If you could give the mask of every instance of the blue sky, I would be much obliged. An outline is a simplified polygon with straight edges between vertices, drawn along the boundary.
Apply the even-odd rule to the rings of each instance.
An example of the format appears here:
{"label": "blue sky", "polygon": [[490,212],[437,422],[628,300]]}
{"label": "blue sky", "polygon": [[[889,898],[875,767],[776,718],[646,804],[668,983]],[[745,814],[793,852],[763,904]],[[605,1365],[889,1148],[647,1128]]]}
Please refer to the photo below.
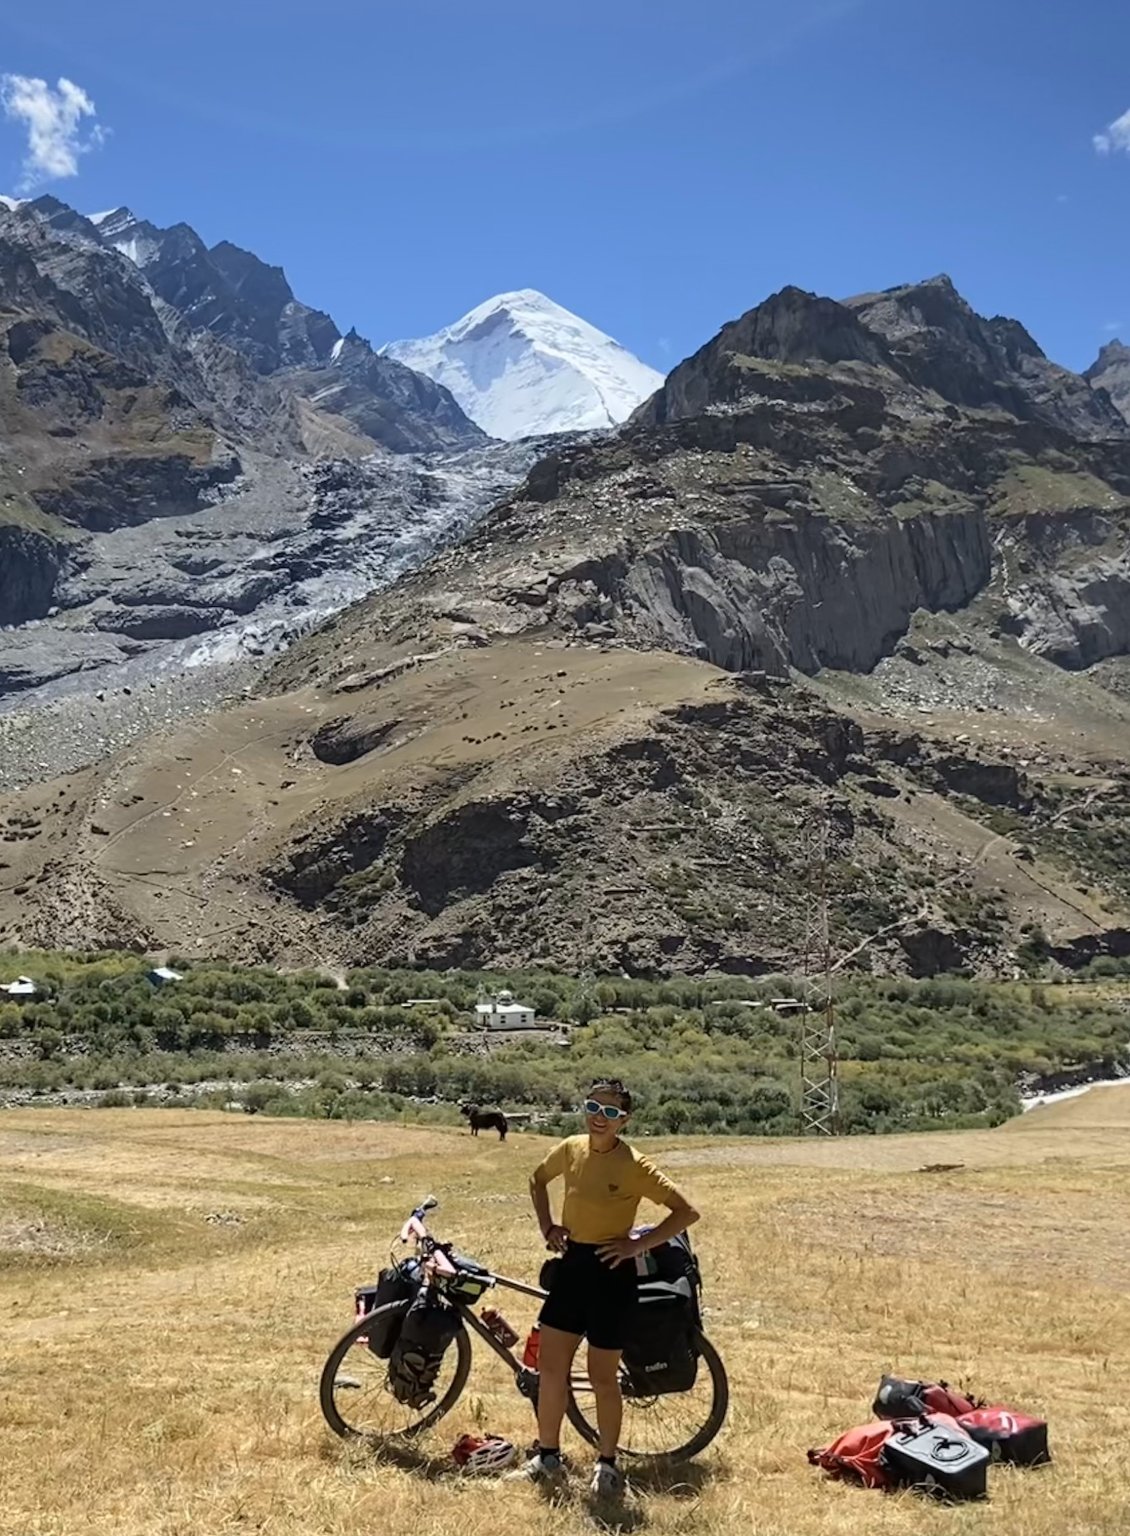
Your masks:
{"label": "blue sky", "polygon": [[[0,74],[79,88],[68,100],[75,135],[100,140],[70,159],[78,175],[44,180],[43,187],[88,212],[125,203],[157,223],[190,222],[209,241],[227,238],[283,265],[300,297],[376,341],[428,333],[493,293],[514,287],[539,287],[658,366],[671,366],[728,320],[789,281],[836,297],[947,271],[981,311],[1023,320],[1053,358],[1079,368],[1119,329],[1130,342],[1130,8],[1124,0],[18,0],[0,13]],[[0,191],[15,191],[27,149],[27,129],[42,101],[0,118]],[[39,161],[70,169],[65,148],[41,134]]]}

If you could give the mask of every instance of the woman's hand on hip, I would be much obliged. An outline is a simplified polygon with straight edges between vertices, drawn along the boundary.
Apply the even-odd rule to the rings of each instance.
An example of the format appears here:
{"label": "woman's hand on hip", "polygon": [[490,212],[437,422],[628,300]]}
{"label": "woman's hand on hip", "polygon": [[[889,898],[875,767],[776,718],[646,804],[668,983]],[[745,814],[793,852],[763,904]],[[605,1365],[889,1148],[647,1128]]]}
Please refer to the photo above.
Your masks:
{"label": "woman's hand on hip", "polygon": [[553,1224],[544,1232],[544,1238],[548,1249],[556,1254],[563,1254],[568,1246],[569,1238],[569,1233],[566,1228],[558,1224]]}
{"label": "woman's hand on hip", "polygon": [[642,1242],[630,1236],[612,1240],[599,1246],[598,1255],[601,1261],[610,1267],[616,1267],[625,1262],[634,1261],[643,1250]]}

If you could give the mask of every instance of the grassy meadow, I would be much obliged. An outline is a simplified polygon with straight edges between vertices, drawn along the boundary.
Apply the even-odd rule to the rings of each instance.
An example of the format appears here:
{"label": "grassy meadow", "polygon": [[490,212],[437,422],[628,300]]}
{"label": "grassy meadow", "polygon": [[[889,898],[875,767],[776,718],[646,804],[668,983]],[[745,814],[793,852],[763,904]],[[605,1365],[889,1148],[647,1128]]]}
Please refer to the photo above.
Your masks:
{"label": "grassy meadow", "polygon": [[[507,1272],[532,1279],[542,1258],[527,1209],[524,1180],[545,1141],[513,1134],[507,1144],[449,1129],[185,1112],[33,1110],[0,1114],[0,1531],[17,1536],[230,1536],[248,1531],[327,1536],[391,1530],[485,1536],[509,1524],[545,1536],[598,1525],[577,1485],[558,1503],[531,1489],[402,1470],[335,1441],[319,1418],[316,1383],[325,1353],[351,1320],[353,1285],[374,1277],[405,1210],[428,1189],[442,1198],[434,1229]],[[656,1140],[652,1147],[699,1201],[709,1329],[732,1377],[731,1421],[700,1463],[637,1489],[615,1526],[709,1536],[888,1536],[985,1532],[989,1536],[1122,1536],[1130,1522],[1130,1242],[1130,1091],[1106,1088],[990,1130],[821,1141],[750,1138]],[[949,1508],[830,1483],[806,1464],[804,1450],[865,1419],[879,1374],[885,1369],[940,1375],[1050,1418],[1055,1466],[1032,1474],[994,1467],[988,1505]],[[532,1417],[499,1365],[478,1347],[468,1393],[436,1434],[437,1453],[480,1425],[528,1443]],[[506,1295],[500,1304],[523,1333],[534,1305]],[[566,1446],[586,1470],[589,1454],[567,1433]]]}

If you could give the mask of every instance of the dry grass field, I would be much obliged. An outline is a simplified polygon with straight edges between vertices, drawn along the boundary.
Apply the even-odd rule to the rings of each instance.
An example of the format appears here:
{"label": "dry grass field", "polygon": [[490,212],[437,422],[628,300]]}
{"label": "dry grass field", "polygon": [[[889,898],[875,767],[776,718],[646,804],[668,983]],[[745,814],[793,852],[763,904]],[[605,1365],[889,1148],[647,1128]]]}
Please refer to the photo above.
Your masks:
{"label": "dry grass field", "polygon": [[[513,1528],[546,1536],[599,1524],[579,1491],[549,1503],[535,1490],[403,1470],[348,1450],[323,1427],[316,1399],[321,1360],[351,1319],[353,1284],[373,1278],[404,1211],[429,1188],[442,1198],[435,1228],[502,1270],[532,1278],[541,1259],[524,1197],[525,1174],[545,1143],[515,1135],[506,1145],[453,1132],[158,1111],[38,1112],[0,1115],[0,1531],[17,1536],[229,1536],[233,1533],[489,1533]],[[698,1466],[639,1489],[614,1523],[625,1529],[724,1536],[899,1536],[903,1533],[1125,1536],[1130,1520],[1130,1094],[1115,1088],[1042,1111],[996,1132],[819,1143],[686,1140],[656,1147],[699,1201],[709,1329],[730,1367],[733,1407],[727,1430]],[[805,1464],[805,1449],[864,1419],[882,1369],[939,1374],[1050,1418],[1057,1464],[1034,1474],[994,1468],[988,1505],[947,1507],[829,1483]],[[478,1423],[528,1442],[532,1420],[499,1365],[478,1349],[469,1392],[440,1432],[438,1450]],[[502,1305],[523,1332],[531,1313],[508,1297]]]}

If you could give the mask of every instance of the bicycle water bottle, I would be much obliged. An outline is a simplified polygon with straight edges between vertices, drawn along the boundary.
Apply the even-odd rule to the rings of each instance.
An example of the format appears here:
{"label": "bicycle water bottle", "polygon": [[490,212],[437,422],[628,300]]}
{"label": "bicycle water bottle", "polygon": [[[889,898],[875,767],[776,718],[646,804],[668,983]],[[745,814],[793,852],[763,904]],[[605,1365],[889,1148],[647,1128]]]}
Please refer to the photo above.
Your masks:
{"label": "bicycle water bottle", "polygon": [[522,1357],[522,1364],[529,1370],[538,1370],[539,1366],[540,1344],[540,1324],[535,1323],[531,1329],[526,1341]]}
{"label": "bicycle water bottle", "polygon": [[519,1335],[500,1312],[494,1308],[485,1308],[481,1314],[482,1321],[495,1339],[499,1341],[504,1347],[511,1348],[519,1342]]}

